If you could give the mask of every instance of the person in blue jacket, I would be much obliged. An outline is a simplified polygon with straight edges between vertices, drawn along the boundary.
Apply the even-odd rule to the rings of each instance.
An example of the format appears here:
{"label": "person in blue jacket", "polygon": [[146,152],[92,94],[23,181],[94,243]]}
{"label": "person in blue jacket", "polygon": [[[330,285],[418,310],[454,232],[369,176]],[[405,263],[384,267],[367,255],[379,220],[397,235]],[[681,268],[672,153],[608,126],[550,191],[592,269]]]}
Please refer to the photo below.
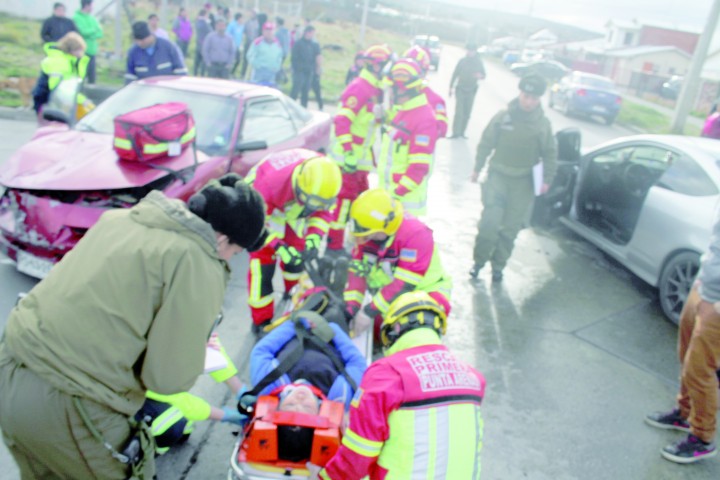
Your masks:
{"label": "person in blue jacket", "polygon": [[187,70],[180,52],[173,43],[168,40],[156,37],[150,30],[148,23],[144,21],[137,21],[132,26],[134,44],[129,50],[127,56],[127,70],[125,76],[126,83],[139,79],[162,75],[187,75]]}
{"label": "person in blue jacket", "polygon": [[331,350],[341,360],[345,370],[345,374],[339,371],[332,359],[325,353],[310,342],[305,342],[304,349],[300,358],[286,373],[260,391],[258,395],[266,395],[280,386],[293,384],[302,379],[317,388],[330,400],[344,403],[347,412],[355,391],[346,377],[350,377],[358,386],[367,367],[366,359],[339,325],[327,322],[317,313],[310,311],[302,311],[294,314],[294,320],[288,320],[262,338],[252,350],[250,358],[250,373],[252,385],[256,385],[261,381],[298,347],[300,340],[295,326],[298,321],[310,332],[315,331],[320,323],[333,338],[327,343]]}

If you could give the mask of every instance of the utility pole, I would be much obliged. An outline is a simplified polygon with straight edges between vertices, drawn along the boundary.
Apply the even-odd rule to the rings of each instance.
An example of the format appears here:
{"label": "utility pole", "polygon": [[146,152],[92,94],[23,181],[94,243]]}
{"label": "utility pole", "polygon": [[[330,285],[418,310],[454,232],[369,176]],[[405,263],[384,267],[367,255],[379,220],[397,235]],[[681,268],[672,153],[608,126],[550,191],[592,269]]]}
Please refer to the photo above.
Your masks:
{"label": "utility pole", "polygon": [[364,0],[363,10],[361,23],[361,27],[359,41],[359,48],[361,49],[365,48],[365,39],[367,19],[368,12],[369,6],[369,0]]}
{"label": "utility pole", "polygon": [[114,55],[115,59],[120,59],[123,57],[122,46],[122,14],[123,10],[121,4],[123,0],[117,0],[115,3],[115,9],[114,26],[115,30],[114,43]]}
{"label": "utility pole", "polygon": [[159,23],[162,27],[162,25],[166,25],[167,15],[167,0],[162,0],[161,3],[159,15]]}
{"label": "utility pole", "polygon": [[715,0],[712,7],[705,26],[695,50],[691,63],[689,71],[685,77],[673,116],[672,121],[671,132],[675,134],[682,134],[684,129],[687,117],[697,96],[701,72],[706,59],[710,43],[715,32],[720,14],[720,0]]}

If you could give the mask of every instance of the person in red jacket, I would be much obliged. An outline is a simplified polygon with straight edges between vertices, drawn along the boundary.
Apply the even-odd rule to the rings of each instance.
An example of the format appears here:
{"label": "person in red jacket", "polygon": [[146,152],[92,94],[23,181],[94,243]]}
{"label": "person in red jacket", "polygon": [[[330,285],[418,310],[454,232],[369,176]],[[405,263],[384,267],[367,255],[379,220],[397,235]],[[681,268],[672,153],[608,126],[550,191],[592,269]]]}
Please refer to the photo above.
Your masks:
{"label": "person in red jacket", "polygon": [[390,61],[392,53],[386,45],[376,45],[368,48],[364,53],[365,66],[360,73],[346,88],[342,93],[338,112],[334,118],[334,134],[329,155],[341,166],[343,173],[343,187],[339,195],[328,237],[328,253],[332,255],[343,251],[344,233],[351,203],[362,192],[368,189],[368,175],[373,166],[373,161],[371,147],[374,141],[376,124],[375,109],[382,103],[382,93],[381,80],[384,67]]}
{"label": "person in red jacket", "polygon": [[[445,100],[425,82],[421,90],[426,96],[429,104],[434,109],[438,130],[437,134],[438,138],[445,137],[448,129],[448,122],[446,104]],[[425,49],[416,45],[407,50],[403,56],[414,60],[421,68],[421,75],[425,79],[430,68],[431,62],[430,53]]]}
{"label": "person in red jacket", "polygon": [[372,480],[391,478],[419,478],[480,479],[480,455],[483,438],[483,421],[480,408],[485,392],[486,380],[480,372],[460,360],[441,343],[441,336],[446,333],[447,319],[444,309],[425,292],[416,291],[404,294],[395,300],[385,316],[381,329],[381,337],[386,356],[370,365],[351,404],[350,421],[343,438],[341,447],[317,475],[324,480],[358,480],[367,476]]}
{"label": "person in red jacket", "polygon": [[[378,326],[393,301],[404,292],[418,290],[428,292],[443,308],[447,315],[450,310],[451,279],[443,269],[438,249],[434,242],[432,230],[419,220],[404,212],[402,205],[387,192],[381,189],[371,189],[361,194],[351,208],[352,233],[358,243],[353,252],[347,286],[343,294],[349,318],[354,316],[354,331],[359,334],[374,323]],[[372,295],[371,301],[361,309],[367,291]]]}
{"label": "person in red jacket", "polygon": [[296,284],[302,271],[303,255],[316,255],[322,239],[327,232],[331,209],[335,204],[342,180],[340,169],[335,162],[316,152],[300,148],[270,154],[251,170],[246,179],[265,200],[268,226],[271,232],[262,248],[250,255],[250,266],[248,274],[249,302],[253,324],[253,333],[259,335],[274,316],[274,301],[272,280],[278,255],[280,257],[286,293]]}
{"label": "person in red jacket", "polygon": [[405,209],[415,215],[422,215],[426,213],[427,190],[431,164],[438,132],[435,113],[423,91],[422,68],[411,59],[401,59],[393,64],[388,76],[388,81],[392,88],[392,108],[387,116],[386,125],[383,129],[380,152],[377,163],[379,185],[390,192],[401,201]]}

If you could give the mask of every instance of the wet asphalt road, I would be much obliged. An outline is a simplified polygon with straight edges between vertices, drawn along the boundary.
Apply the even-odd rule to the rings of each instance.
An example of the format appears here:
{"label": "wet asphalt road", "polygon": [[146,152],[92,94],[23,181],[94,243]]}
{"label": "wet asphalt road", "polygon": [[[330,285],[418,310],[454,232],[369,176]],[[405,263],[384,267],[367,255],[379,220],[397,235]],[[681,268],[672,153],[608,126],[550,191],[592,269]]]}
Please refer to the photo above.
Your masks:
{"label": "wet asphalt road", "polygon": [[[671,406],[677,386],[678,367],[675,357],[676,327],[665,319],[656,303],[656,292],[611,259],[561,226],[547,231],[524,230],[518,238],[502,284],[491,284],[487,267],[474,284],[466,280],[471,263],[471,248],[480,211],[479,188],[468,181],[479,135],[491,116],[516,94],[517,78],[500,66],[488,63],[488,79],[483,83],[476,99],[468,140],[440,140],[436,152],[436,165],[430,188],[428,223],[434,230],[445,266],[454,279],[453,306],[446,343],[485,374],[488,384],[484,406],[485,442],[482,458],[484,479],[584,480],[589,479],[706,480],[720,478],[720,458],[681,467],[661,459],[658,450],[667,443],[680,438],[682,434],[655,430],[641,422],[646,412]],[[232,426],[207,423],[198,427],[188,443],[158,460],[159,479],[219,479],[225,476],[234,439]],[[247,374],[243,366],[251,344],[246,300],[245,259],[236,259],[232,285],[226,299],[226,319],[219,329],[225,345],[235,357],[245,379]],[[587,147],[631,132],[592,121],[567,118],[552,110],[548,113],[555,130],[576,125],[583,131],[583,144]],[[29,290],[35,281],[16,272],[8,261],[0,259],[0,328],[19,291]],[[0,161],[32,134],[32,125],[0,120]],[[463,52],[449,46],[444,50],[439,71],[430,73],[431,85],[445,95],[453,67]],[[193,391],[219,405],[229,400],[225,388],[201,377]],[[0,445],[0,480],[18,478],[11,459]],[[453,100],[448,103],[452,119]]]}

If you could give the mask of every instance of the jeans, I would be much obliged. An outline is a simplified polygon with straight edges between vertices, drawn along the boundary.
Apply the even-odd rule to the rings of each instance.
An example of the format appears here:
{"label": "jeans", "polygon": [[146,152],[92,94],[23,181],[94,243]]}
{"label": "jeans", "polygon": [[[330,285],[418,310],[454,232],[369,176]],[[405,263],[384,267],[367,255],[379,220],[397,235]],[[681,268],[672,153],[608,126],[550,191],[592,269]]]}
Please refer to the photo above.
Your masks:
{"label": "jeans", "polygon": [[313,75],[314,75],[312,71],[293,71],[293,83],[290,97],[295,100],[300,96],[300,102],[303,107],[307,107],[312,80]]}
{"label": "jeans", "polygon": [[207,73],[209,77],[226,79],[229,78],[229,69],[227,64],[214,62],[208,66]]}

